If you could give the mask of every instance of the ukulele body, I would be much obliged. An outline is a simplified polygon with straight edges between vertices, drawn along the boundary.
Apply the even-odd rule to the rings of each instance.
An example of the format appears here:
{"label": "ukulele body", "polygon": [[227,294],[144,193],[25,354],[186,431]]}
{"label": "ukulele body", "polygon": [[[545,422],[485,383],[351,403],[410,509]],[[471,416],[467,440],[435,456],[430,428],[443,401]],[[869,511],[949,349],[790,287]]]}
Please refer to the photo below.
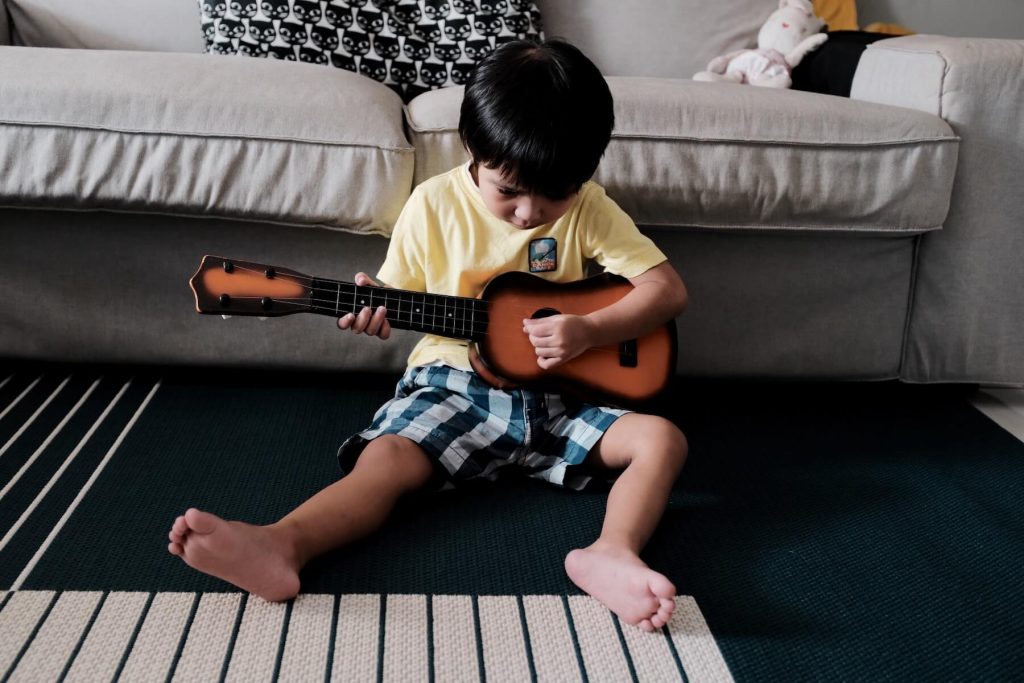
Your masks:
{"label": "ukulele body", "polygon": [[555,391],[591,394],[617,402],[634,403],[650,398],[664,389],[675,371],[677,346],[675,323],[671,321],[641,337],[619,344],[589,349],[566,363],[546,370],[538,366],[536,352],[523,328],[522,319],[561,314],[585,315],[616,302],[634,289],[632,284],[624,278],[606,273],[571,283],[553,283],[535,275],[519,272],[510,272],[498,276],[488,283],[479,297],[488,302],[488,333],[481,339],[470,344],[470,361],[475,371],[495,387],[506,389],[523,383]]}

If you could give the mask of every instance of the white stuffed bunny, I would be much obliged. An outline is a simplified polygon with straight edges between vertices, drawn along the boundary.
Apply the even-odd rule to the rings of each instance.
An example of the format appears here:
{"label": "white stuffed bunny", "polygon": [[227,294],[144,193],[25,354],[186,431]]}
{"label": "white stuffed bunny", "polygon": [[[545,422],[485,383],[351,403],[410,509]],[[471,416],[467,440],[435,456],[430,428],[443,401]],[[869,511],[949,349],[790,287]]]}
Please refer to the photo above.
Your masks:
{"label": "white stuffed bunny", "polygon": [[827,34],[819,31],[826,25],[823,20],[815,16],[811,0],[780,0],[778,9],[773,12],[760,30],[758,36],[758,49],[738,50],[711,60],[706,71],[697,72],[692,79],[699,81],[725,81],[777,88],[788,88],[792,85],[791,72],[807,54],[821,46],[828,38]]}

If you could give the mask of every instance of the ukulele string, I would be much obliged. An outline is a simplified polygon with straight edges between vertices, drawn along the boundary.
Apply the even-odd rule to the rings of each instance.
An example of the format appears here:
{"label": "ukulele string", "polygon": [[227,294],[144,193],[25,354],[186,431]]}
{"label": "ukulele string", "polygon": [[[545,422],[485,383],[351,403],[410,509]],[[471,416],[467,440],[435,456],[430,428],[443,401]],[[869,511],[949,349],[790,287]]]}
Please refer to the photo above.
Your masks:
{"label": "ukulele string", "polygon": [[[281,298],[272,298],[273,301],[298,306],[305,306],[309,303],[322,302],[333,305],[333,301],[329,300],[301,297],[283,297]],[[488,330],[486,321],[479,323],[471,323],[472,330],[471,335],[475,337],[484,336],[490,336],[494,334]],[[590,347],[582,353],[598,352],[619,354],[618,350],[607,348],[603,347]],[[440,318],[444,321],[450,320],[442,315],[426,314],[418,314],[421,318],[426,317],[435,319]],[[232,299],[262,299],[262,296],[236,296]],[[444,324],[433,321],[429,324],[435,327],[440,326],[444,330]],[[484,325],[484,329],[478,330],[474,327],[480,324]],[[455,332],[457,324],[453,324],[451,329]],[[388,309],[390,313],[396,309]],[[465,333],[465,325],[461,328]],[[298,301],[293,301],[289,299],[298,299]],[[403,322],[401,318],[396,322]],[[338,313],[339,316],[344,314]]]}
{"label": "ukulele string", "polygon": [[[331,282],[339,286],[339,295],[341,291],[340,287],[364,287],[384,290],[391,289],[374,285],[359,285],[338,281],[327,280],[322,278],[316,278],[296,273],[283,273],[283,277],[304,280],[310,283],[310,289],[313,289],[312,284],[318,279],[325,282]],[[277,301],[298,306],[304,305],[305,302],[331,304],[331,300],[308,297],[285,297],[279,298],[271,297],[273,301]],[[410,290],[393,290],[428,296],[445,296],[464,301],[481,301],[487,305],[487,300],[465,297],[460,297],[448,295],[439,295],[428,293],[414,292]],[[492,333],[488,331],[485,322],[483,330],[475,330],[475,323],[471,323],[473,336],[485,335],[489,337]],[[243,270],[265,276],[265,272],[232,262],[234,267]],[[590,347],[587,351],[614,353],[620,353],[616,350],[600,347]],[[519,309],[515,313],[529,319],[533,312],[526,309]],[[435,319],[439,318],[446,320],[445,315],[419,313],[421,319],[425,316]],[[259,296],[238,296],[237,299],[259,299],[264,298]],[[431,321],[435,327],[439,323]],[[351,293],[355,296],[355,288]],[[293,302],[289,299],[299,299]],[[433,305],[436,311],[437,304]],[[445,325],[441,324],[442,331]],[[337,299],[334,303],[337,307]],[[391,312],[395,309],[387,309]],[[388,295],[385,294],[385,301]]]}

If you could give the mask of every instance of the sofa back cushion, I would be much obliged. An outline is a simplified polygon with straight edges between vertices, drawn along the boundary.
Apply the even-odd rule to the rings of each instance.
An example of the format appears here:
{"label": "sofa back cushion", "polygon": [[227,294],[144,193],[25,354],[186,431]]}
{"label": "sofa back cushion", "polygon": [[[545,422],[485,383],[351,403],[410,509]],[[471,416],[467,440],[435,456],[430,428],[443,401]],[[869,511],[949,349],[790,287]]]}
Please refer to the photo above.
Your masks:
{"label": "sofa back cushion", "polygon": [[36,47],[139,50],[179,52],[202,52],[203,46],[198,4],[195,0],[4,0],[10,13],[12,22],[12,44]]}
{"label": "sofa back cushion", "polygon": [[0,115],[0,205],[86,210],[103,210],[245,219],[387,235],[408,197],[414,169],[413,151],[402,128],[402,102],[394,92],[370,79],[339,69],[255,59],[219,59],[207,55],[4,47],[0,51],[4,71]]}
{"label": "sofa back cushion", "polygon": [[[610,77],[608,82],[615,101],[615,131],[594,178],[637,223],[646,226],[686,226],[718,230],[747,229],[913,233],[940,228],[947,215],[958,150],[958,139],[946,121],[924,112],[804,92],[728,84],[710,84],[681,79]],[[451,168],[468,158],[457,131],[463,89],[452,88],[424,93],[407,106],[408,123],[416,152],[414,184]]]}
{"label": "sofa back cushion", "polygon": [[643,0],[639,1],[607,0],[539,0],[546,37],[563,37],[574,43],[595,62],[606,76],[653,76],[671,78],[690,78],[695,72],[705,69],[710,59],[730,51],[753,46],[760,26],[777,6],[775,0]]}

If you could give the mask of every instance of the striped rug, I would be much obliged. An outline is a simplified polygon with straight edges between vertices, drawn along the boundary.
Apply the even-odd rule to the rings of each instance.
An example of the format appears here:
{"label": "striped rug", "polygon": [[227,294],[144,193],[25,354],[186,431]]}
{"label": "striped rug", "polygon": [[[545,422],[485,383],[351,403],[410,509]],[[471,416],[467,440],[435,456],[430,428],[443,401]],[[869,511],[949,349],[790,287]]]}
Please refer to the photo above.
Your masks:
{"label": "striped rug", "polygon": [[82,680],[197,681],[323,680],[346,681],[559,681],[580,680],[603,681],[648,680],[730,681],[730,674],[692,598],[679,598],[673,622],[657,635],[622,626],[609,612],[585,596],[345,595],[304,594],[284,605],[237,593],[170,593],[21,591],[11,595],[0,615],[0,669],[10,672],[10,681]]}
{"label": "striped rug", "polygon": [[569,582],[561,566],[567,550],[589,543],[600,530],[605,492],[573,493],[521,480],[404,501],[379,534],[313,561],[303,572],[299,599],[272,605],[192,570],[165,551],[173,518],[191,505],[259,524],[274,521],[338,476],[334,451],[391,393],[395,377],[0,364],[0,683],[9,680],[365,680],[411,681],[516,680],[1011,680],[1024,671],[1024,593],[1018,576],[1024,563],[1023,444],[969,405],[972,391],[957,387],[683,382],[655,409],[679,423],[691,442],[691,457],[644,559],[678,586],[676,617],[654,635],[623,624]]}

